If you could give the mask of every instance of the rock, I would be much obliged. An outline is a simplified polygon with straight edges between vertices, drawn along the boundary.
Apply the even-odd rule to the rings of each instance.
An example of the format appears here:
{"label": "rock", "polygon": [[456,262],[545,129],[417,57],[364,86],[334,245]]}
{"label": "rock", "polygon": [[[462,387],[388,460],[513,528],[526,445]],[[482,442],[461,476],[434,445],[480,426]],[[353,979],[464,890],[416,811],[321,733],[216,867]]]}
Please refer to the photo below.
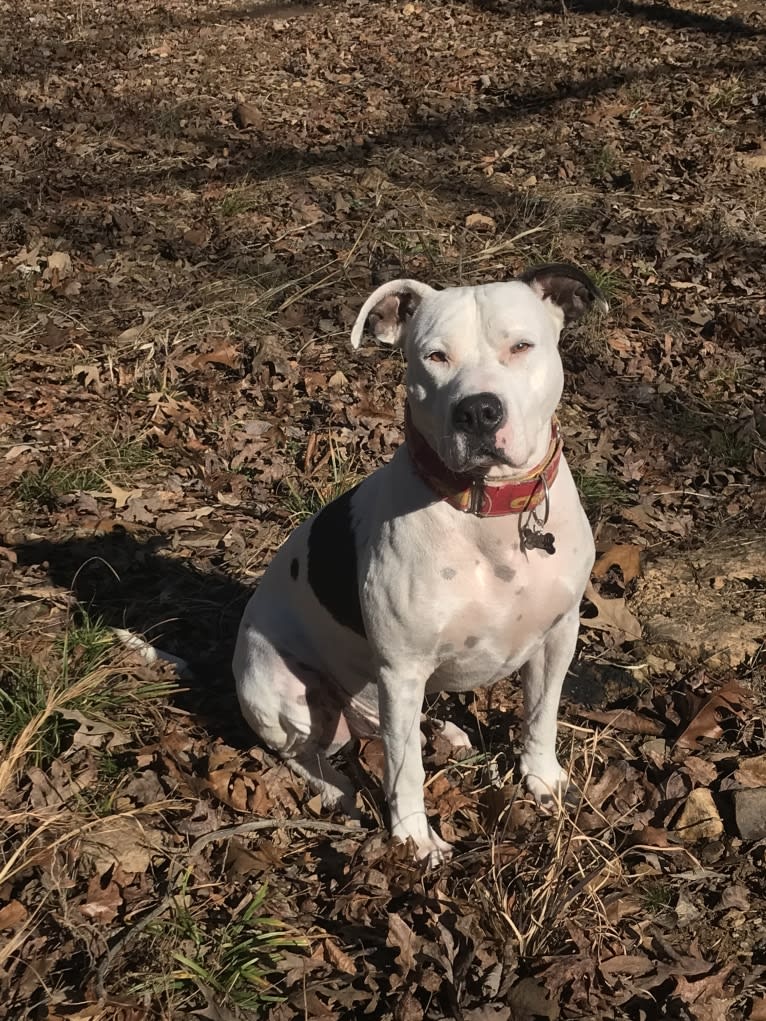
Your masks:
{"label": "rock", "polygon": [[738,831],[743,840],[753,841],[766,838],[766,787],[734,791],[734,802],[735,818]]}
{"label": "rock", "polygon": [[680,814],[675,822],[674,829],[682,841],[688,845],[703,840],[712,840],[722,835],[724,827],[711,793],[707,788],[695,788],[689,795]]}

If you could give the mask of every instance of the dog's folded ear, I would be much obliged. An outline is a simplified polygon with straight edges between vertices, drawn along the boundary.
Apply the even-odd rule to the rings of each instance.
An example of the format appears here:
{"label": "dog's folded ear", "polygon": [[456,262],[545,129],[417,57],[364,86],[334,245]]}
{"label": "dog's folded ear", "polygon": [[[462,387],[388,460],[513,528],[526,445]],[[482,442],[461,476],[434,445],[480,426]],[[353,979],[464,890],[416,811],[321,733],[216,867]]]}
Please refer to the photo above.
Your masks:
{"label": "dog's folded ear", "polygon": [[526,270],[517,279],[529,285],[543,300],[549,299],[562,310],[566,321],[578,319],[594,305],[607,313],[609,306],[602,292],[585,272],[574,265],[562,263],[543,265]]}
{"label": "dog's folded ear", "polygon": [[434,291],[430,286],[411,279],[398,279],[382,285],[371,294],[360,311],[351,333],[351,344],[355,349],[360,346],[365,326],[369,322],[370,331],[379,342],[396,346],[400,345],[407,320],[411,318],[423,298]]}

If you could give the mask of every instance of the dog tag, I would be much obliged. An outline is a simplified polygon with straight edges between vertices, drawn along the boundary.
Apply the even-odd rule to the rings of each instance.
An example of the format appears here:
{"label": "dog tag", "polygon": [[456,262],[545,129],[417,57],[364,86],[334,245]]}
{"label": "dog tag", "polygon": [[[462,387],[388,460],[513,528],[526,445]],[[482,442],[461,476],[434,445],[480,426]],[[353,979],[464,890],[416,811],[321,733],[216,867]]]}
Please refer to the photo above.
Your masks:
{"label": "dog tag", "polygon": [[521,538],[522,544],[525,550],[541,549],[550,555],[555,554],[555,538],[552,533],[539,531],[528,526],[522,529]]}

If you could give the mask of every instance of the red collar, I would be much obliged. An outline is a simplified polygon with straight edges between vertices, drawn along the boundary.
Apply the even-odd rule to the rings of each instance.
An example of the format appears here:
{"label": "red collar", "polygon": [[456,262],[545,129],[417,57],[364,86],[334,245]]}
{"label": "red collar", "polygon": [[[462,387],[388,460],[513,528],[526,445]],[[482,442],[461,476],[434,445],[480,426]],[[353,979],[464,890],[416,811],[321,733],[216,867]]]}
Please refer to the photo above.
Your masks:
{"label": "red collar", "polygon": [[532,511],[543,502],[558,473],[563,447],[559,422],[555,415],[551,424],[551,440],[544,459],[526,475],[516,479],[495,483],[450,471],[414,426],[408,404],[405,408],[405,438],[409,455],[418,474],[436,494],[458,510],[483,518],[516,514]]}

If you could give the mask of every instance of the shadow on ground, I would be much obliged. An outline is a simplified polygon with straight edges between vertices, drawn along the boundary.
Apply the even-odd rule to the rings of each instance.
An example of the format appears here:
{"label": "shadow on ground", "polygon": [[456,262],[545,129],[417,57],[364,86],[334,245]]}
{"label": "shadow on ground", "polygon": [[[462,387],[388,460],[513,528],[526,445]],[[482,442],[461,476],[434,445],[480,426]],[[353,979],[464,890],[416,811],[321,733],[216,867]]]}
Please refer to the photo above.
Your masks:
{"label": "shadow on ground", "polygon": [[41,566],[56,586],[69,589],[90,618],[99,620],[109,627],[129,629],[145,636],[155,646],[182,658],[189,663],[194,676],[177,700],[183,708],[196,713],[220,735],[251,743],[237,703],[230,665],[239,621],[251,590],[217,570],[203,570],[165,554],[170,541],[161,535],[142,542],[122,531],[101,536],[79,537],[58,542],[41,540],[19,545],[16,549],[19,566]]}

